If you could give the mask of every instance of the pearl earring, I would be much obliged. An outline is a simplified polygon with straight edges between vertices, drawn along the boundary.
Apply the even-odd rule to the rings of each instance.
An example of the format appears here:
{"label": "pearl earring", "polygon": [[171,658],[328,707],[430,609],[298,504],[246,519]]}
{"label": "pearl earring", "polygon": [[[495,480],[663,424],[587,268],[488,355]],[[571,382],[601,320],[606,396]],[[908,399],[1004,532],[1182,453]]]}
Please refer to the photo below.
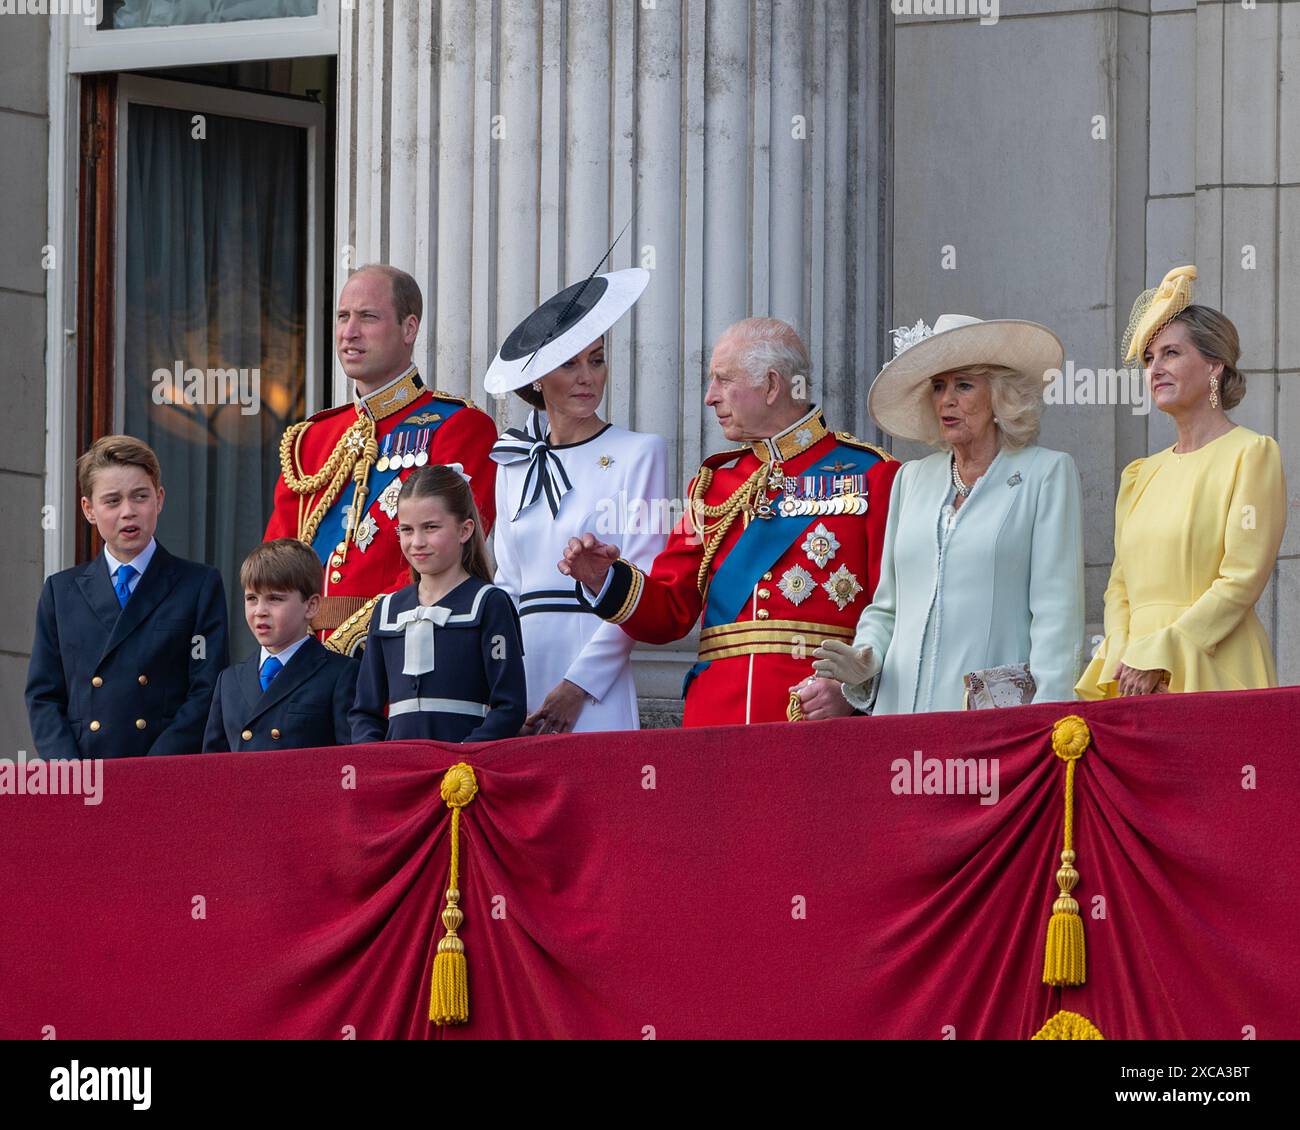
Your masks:
{"label": "pearl earring", "polygon": [[542,392],[542,385],[540,381],[535,381],[532,385],[532,390],[539,393]]}
{"label": "pearl earring", "polygon": [[1217,376],[1211,376],[1210,383],[1211,394],[1210,395],[1210,406],[1216,409],[1220,407],[1219,388],[1219,382]]}

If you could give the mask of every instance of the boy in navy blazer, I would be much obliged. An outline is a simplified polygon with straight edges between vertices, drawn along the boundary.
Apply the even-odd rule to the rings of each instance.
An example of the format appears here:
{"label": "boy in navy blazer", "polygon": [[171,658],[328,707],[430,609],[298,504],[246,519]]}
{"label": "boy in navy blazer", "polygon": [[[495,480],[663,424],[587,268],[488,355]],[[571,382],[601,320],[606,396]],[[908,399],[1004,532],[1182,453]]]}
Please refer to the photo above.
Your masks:
{"label": "boy in navy blazer", "polygon": [[284,538],[260,544],[244,561],[239,578],[245,594],[245,618],[260,647],[259,652],[220,674],[202,746],[205,752],[241,751],[325,747],[351,743],[348,713],[354,698],[359,663],[353,659],[326,649],[311,632],[311,622],[321,605],[322,565],[314,550],[296,539]]}
{"label": "boy in navy blazer", "polygon": [[228,661],[228,631],[224,588],[217,570],[173,556],[153,537],[164,500],[158,457],[147,445],[129,436],[101,437],[77,462],[83,516],[98,528],[106,549],[91,561],[47,577],[40,600],[25,697],[37,754],[45,760],[198,754],[217,676]]}

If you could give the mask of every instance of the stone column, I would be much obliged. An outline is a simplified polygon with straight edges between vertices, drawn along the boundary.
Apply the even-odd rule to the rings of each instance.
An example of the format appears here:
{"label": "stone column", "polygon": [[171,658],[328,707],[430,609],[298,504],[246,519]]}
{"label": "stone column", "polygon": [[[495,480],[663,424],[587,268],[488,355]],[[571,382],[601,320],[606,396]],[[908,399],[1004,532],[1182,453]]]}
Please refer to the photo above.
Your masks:
{"label": "stone column", "polygon": [[[606,269],[649,266],[654,278],[637,310],[611,333],[610,381],[603,413],[617,424],[666,436],[680,492],[704,456],[726,444],[702,401],[711,346],[726,326],[748,315],[775,315],[793,322],[805,337],[814,361],[812,389],[837,427],[879,440],[866,416],[865,389],[881,358],[887,196],[882,171],[886,7],[852,0],[527,0],[370,0],[341,12],[335,286],[340,288],[350,266],[388,260],[414,273],[426,292],[426,314],[416,356],[437,387],[484,402],[483,377],[502,337],[541,299],[590,273],[629,219],[636,217]],[[642,694],[675,699],[694,647],[688,640],[676,651],[637,652]],[[488,406],[502,424],[522,418],[522,404],[514,396]]]}

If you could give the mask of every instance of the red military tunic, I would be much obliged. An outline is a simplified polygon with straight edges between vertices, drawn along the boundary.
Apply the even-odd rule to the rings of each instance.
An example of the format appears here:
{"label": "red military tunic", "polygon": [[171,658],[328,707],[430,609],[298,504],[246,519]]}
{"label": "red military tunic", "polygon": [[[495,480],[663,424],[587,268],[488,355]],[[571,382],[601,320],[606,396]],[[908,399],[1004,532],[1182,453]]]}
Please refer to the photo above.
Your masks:
{"label": "red military tunic", "polygon": [[[845,434],[832,435],[816,409],[776,437],[708,458],[690,488],[691,509],[677,526],[647,575],[626,561],[617,561],[595,607],[597,613],[640,641],[661,645],[684,637],[705,611],[697,664],[687,682],[684,725],[696,726],[785,721],[801,717],[788,689],[812,675],[813,651],[827,638],[852,641],[860,614],[876,590],[892,481],[901,465],[881,450]],[[756,537],[743,541],[751,524],[773,521],[760,515],[767,508],[788,518],[780,532],[755,530]],[[712,587],[722,570],[720,589]],[[737,610],[718,615],[723,606]]]}
{"label": "red military tunic", "polygon": [[[410,567],[401,553],[396,527],[396,495],[416,466],[406,467],[400,457],[409,453],[423,465],[460,463],[468,477],[487,535],[495,516],[495,463],[488,457],[498,434],[494,420],[467,401],[425,388],[414,367],[358,402],[321,412],[286,432],[281,448],[282,473],[275,487],[274,507],[264,538],[295,537],[311,545],[322,559],[324,574],[322,610],[314,625],[331,648],[351,654],[363,642],[375,600],[410,584]],[[367,491],[360,518],[348,529],[349,510],[357,494],[357,470],[364,467]],[[336,470],[325,473],[332,460]]]}

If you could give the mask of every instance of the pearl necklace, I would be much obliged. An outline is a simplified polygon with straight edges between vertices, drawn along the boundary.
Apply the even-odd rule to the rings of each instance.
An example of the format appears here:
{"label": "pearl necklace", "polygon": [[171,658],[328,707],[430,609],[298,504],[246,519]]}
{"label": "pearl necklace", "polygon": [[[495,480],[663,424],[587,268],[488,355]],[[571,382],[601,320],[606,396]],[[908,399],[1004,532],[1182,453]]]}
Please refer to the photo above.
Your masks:
{"label": "pearl necklace", "polygon": [[958,494],[963,498],[967,497],[970,494],[972,487],[967,485],[962,478],[958,470],[956,460],[954,455],[952,463],[952,482]]}

